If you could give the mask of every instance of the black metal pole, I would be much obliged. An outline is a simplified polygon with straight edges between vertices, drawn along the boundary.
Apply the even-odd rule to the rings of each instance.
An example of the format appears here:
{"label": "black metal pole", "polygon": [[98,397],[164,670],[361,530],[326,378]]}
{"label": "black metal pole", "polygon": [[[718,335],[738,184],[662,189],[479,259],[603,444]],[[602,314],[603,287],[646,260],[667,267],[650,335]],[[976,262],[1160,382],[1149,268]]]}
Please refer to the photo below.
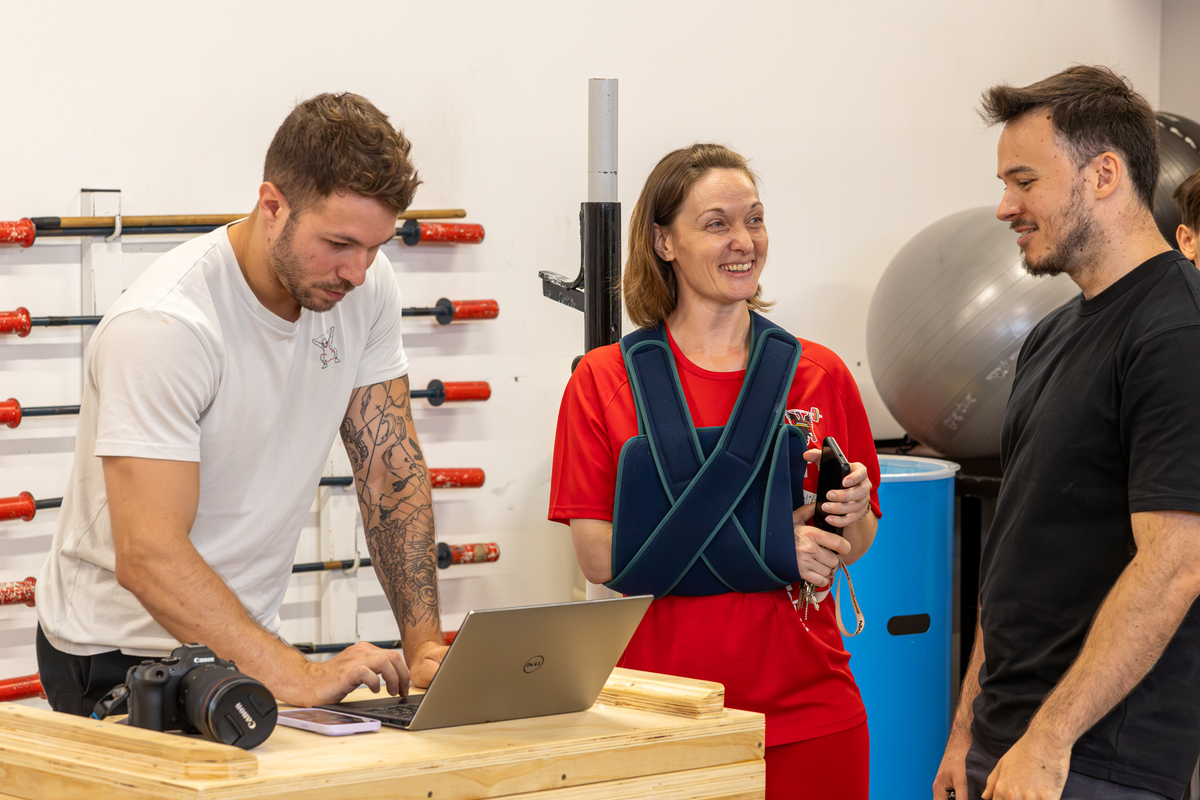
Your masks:
{"label": "black metal pole", "polygon": [[619,202],[586,202],[581,205],[581,215],[583,251],[583,276],[585,327],[585,351],[615,343],[621,339],[621,302],[618,290],[620,277],[621,256],[620,235],[621,206]]}

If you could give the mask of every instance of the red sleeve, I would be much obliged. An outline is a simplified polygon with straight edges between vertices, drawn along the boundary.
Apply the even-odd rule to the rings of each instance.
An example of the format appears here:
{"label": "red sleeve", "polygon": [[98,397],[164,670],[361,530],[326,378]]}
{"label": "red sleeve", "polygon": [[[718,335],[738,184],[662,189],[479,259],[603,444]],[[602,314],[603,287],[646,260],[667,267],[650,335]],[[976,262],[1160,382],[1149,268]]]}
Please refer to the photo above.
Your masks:
{"label": "red sleeve", "polygon": [[[803,357],[796,378],[808,377],[810,384],[807,388],[808,395],[819,407],[824,401],[832,406],[821,410],[830,414],[817,426],[817,442],[826,435],[832,435],[838,442],[849,461],[866,465],[872,486],[870,504],[877,518],[882,516],[878,498],[878,487],[880,483],[880,467],[869,423],[856,382],[842,360],[831,350],[819,344],[802,339]],[[816,492],[816,469],[810,469],[805,489]],[[810,446],[820,447],[811,441]]]}
{"label": "red sleeve", "polygon": [[622,364],[619,375],[608,375],[612,354],[594,350],[580,362],[567,385],[560,405],[553,458],[549,511],[549,520],[568,524],[571,519],[612,520],[615,494],[619,446],[614,449],[605,412],[617,391],[627,384]]}
{"label": "red sleeve", "polygon": [[877,519],[883,517],[878,497],[878,490],[881,480],[881,474],[878,457],[868,419],[857,385],[849,371],[843,364],[842,373],[838,394],[847,428],[848,446],[845,452],[850,461],[864,464],[867,468],[869,478],[872,484],[870,504]]}

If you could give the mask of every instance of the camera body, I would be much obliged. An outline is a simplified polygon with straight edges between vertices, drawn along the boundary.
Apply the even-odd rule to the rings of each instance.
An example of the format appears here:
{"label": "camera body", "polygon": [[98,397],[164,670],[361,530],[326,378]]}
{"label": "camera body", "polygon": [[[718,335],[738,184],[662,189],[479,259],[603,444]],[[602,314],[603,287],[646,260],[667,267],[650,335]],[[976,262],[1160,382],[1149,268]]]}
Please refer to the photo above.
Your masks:
{"label": "camera body", "polygon": [[277,704],[269,690],[259,682],[237,671],[233,663],[219,658],[212,650],[202,644],[184,644],[160,661],[146,661],[129,669],[125,683],[128,693],[128,725],[153,730],[198,733],[211,740],[248,749],[258,745],[271,734],[277,719]]}

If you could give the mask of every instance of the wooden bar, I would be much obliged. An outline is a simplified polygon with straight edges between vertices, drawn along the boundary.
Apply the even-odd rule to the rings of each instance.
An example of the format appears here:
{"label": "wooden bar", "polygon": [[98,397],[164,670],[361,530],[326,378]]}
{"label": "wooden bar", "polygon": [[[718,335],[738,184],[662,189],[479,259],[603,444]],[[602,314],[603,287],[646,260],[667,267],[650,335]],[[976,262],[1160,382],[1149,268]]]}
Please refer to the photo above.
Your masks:
{"label": "wooden bar", "polygon": [[[717,684],[616,669],[596,706],[580,713],[416,732],[385,728],[375,733],[332,738],[280,726],[262,746],[248,752],[196,738],[140,730],[11,704],[0,704],[0,798],[116,800],[222,798],[275,798],[279,800],[380,800],[395,798],[546,800],[631,800],[642,797],[672,800],[746,800],[764,797],[764,728],[762,715],[713,706],[724,690]],[[372,696],[361,688],[352,699]]]}
{"label": "wooden bar", "polygon": [[724,687],[719,683],[695,680],[683,681],[675,677],[633,670],[618,669],[613,672],[602,691],[596,703],[607,704],[696,718],[718,718],[724,711]]}
{"label": "wooden bar", "polygon": [[[248,213],[235,214],[179,215],[160,215],[122,216],[122,227],[134,228],[141,227],[212,226],[217,227],[248,217]],[[101,228],[114,228],[117,218],[110,216],[89,217],[36,217],[31,220],[39,231],[60,229]],[[441,219],[458,219],[466,216],[465,209],[413,209],[400,213],[396,218],[403,220]],[[0,223],[7,225],[16,223]]]}

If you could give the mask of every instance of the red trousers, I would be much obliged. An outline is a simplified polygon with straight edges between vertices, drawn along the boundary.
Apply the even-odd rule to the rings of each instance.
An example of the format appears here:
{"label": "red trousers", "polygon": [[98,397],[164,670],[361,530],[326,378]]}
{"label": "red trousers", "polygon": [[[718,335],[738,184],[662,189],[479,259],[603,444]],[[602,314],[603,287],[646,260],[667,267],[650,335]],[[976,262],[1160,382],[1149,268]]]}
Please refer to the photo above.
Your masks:
{"label": "red trousers", "polygon": [[766,800],[868,800],[869,774],[869,736],[867,722],[855,728],[823,737],[766,748]]}

